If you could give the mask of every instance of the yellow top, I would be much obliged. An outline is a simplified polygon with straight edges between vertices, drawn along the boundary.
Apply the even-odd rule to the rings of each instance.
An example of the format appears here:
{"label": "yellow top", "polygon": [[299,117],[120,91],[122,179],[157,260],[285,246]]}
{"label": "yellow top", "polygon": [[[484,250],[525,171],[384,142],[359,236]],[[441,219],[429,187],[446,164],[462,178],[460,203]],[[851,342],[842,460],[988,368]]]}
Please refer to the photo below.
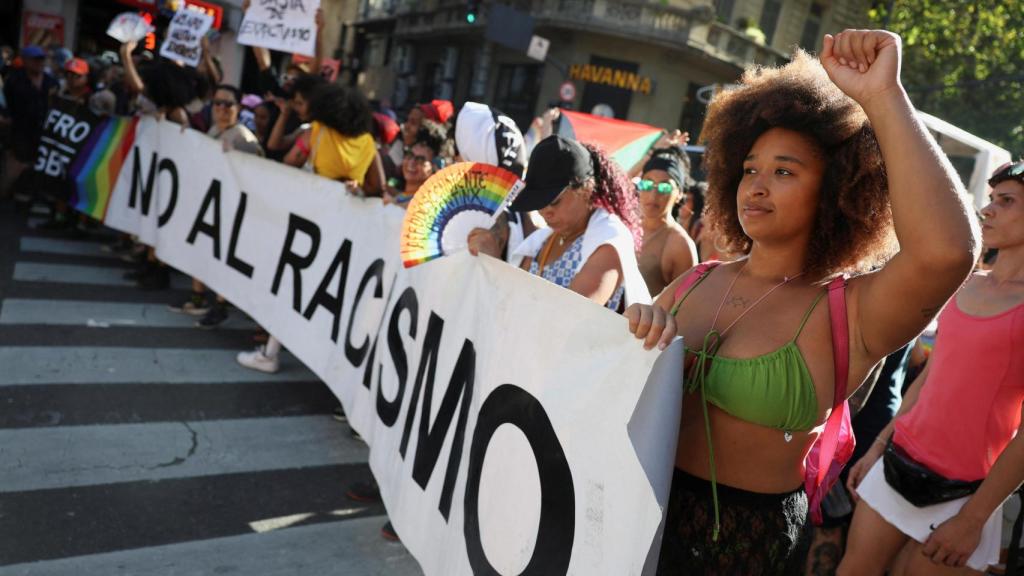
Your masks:
{"label": "yellow top", "polygon": [[335,180],[354,180],[361,186],[367,171],[372,163],[375,151],[374,141],[369,132],[355,137],[346,136],[318,122],[312,122],[310,136],[310,162],[316,174]]}

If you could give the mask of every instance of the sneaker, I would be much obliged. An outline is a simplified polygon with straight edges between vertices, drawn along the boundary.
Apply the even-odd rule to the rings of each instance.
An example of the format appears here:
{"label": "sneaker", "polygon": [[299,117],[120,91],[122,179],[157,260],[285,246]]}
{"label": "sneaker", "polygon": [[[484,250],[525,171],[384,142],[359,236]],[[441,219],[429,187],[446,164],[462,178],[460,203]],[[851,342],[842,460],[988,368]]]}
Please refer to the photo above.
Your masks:
{"label": "sneaker", "polygon": [[339,405],[333,410],[332,415],[333,419],[339,422],[348,422],[347,416],[344,411],[343,407]]}
{"label": "sneaker", "polygon": [[170,274],[169,269],[165,266],[156,265],[149,272],[138,279],[136,284],[138,288],[147,291],[164,290],[170,288]]}
{"label": "sneaker", "polygon": [[351,486],[345,493],[348,498],[357,502],[372,503],[376,503],[381,501],[379,486],[375,483],[357,483]]}
{"label": "sneaker", "polygon": [[271,358],[265,355],[265,347],[261,346],[252,351],[238,353],[236,359],[239,364],[247,368],[268,373],[276,373],[279,369],[279,358],[275,357]]}
{"label": "sneaker", "polygon": [[226,306],[222,304],[216,304],[211,307],[205,315],[196,322],[197,327],[205,329],[212,329],[217,327],[224,323],[229,317]]}
{"label": "sneaker", "polygon": [[401,541],[391,522],[389,520],[381,529],[381,535],[384,539],[395,542]]}
{"label": "sneaker", "polygon": [[186,299],[175,304],[168,305],[169,310],[176,312],[184,313],[193,316],[201,316],[205,315],[210,311],[211,307],[208,299],[204,293],[192,292]]}

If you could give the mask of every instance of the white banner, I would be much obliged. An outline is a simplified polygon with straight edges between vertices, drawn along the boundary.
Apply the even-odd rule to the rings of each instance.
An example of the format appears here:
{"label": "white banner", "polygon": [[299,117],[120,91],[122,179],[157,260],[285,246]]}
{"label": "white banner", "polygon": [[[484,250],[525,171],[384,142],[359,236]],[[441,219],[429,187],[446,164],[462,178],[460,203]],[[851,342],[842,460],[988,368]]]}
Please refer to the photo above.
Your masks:
{"label": "white banner", "polygon": [[199,64],[202,54],[201,39],[211,27],[213,20],[213,15],[183,7],[175,13],[170,23],[166,37],[160,49],[160,55],[170,59],[182,61],[188,66],[195,67]]}
{"label": "white banner", "polygon": [[162,261],[196,276],[262,324],[326,382],[343,403],[351,424],[370,444],[370,463],[394,526],[427,575],[514,574],[653,574],[662,509],[667,501],[681,399],[681,351],[677,345],[661,356],[644,350],[628,332],[624,318],[579,296],[494,259],[459,254],[405,270],[398,259],[402,210],[348,195],[341,184],[252,156],[222,151],[219,142],[169,123],[143,119],[112,196],[107,223],[153,242]]}
{"label": "white banner", "polygon": [[236,39],[239,44],[265,47],[270,49],[310,56],[314,56],[316,37],[315,15],[320,5],[320,0],[253,0],[245,14]]}

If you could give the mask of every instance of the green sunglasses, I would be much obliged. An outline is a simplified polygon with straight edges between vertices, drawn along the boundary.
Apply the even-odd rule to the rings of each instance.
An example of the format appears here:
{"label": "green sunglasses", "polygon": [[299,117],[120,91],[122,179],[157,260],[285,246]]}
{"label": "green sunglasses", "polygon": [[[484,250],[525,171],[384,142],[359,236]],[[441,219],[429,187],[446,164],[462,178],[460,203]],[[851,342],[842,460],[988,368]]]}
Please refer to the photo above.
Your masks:
{"label": "green sunglasses", "polygon": [[990,178],[988,182],[990,186],[994,186],[999,183],[1006,180],[1016,180],[1024,184],[1024,161],[1019,161],[1015,163],[1006,163],[996,170]]}
{"label": "green sunglasses", "polygon": [[655,184],[654,181],[647,179],[640,179],[636,185],[638,192],[642,192],[655,191],[659,194],[664,195],[670,195],[674,190],[671,182],[666,181]]}

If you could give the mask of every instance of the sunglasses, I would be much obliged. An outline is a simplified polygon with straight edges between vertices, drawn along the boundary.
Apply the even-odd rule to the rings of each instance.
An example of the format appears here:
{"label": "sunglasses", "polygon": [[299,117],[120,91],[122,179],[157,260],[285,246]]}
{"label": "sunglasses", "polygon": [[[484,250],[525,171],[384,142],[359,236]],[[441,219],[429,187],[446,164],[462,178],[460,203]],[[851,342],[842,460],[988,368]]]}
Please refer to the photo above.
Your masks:
{"label": "sunglasses", "polygon": [[1024,161],[1018,162],[1009,162],[997,168],[992,173],[992,178],[1016,178],[1024,174]]}
{"label": "sunglasses", "polygon": [[641,179],[635,184],[638,192],[656,191],[659,195],[668,195],[674,192],[674,188],[671,182],[666,181],[657,183],[648,179]]}
{"label": "sunglasses", "polygon": [[411,160],[416,163],[430,163],[433,161],[431,159],[425,156],[413,154],[411,148],[404,148],[404,158]]}
{"label": "sunglasses", "polygon": [[212,105],[214,106],[229,107],[234,107],[237,103],[232,100],[226,100],[216,99],[212,101]]}

